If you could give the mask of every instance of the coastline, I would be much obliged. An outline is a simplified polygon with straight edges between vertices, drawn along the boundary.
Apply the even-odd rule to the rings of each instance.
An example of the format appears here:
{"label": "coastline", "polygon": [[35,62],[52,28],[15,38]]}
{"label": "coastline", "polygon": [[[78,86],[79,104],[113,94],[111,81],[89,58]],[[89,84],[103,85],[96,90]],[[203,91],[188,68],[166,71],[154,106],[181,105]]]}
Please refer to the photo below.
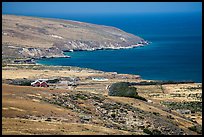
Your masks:
{"label": "coastline", "polygon": [[71,56],[68,56],[63,53],[67,52],[86,51],[90,51],[105,50],[112,50],[125,49],[129,49],[133,48],[142,47],[149,45],[151,43],[153,43],[146,40],[142,40],[144,41],[141,41],[138,43],[137,44],[126,47],[110,47],[98,48],[82,49],[76,49],[64,50],[62,51],[63,55],[47,56],[37,57],[33,59],[37,59],[50,58],[71,58]]}
{"label": "coastline", "polygon": [[[62,65],[51,65],[53,64],[49,65],[50,64],[37,63],[36,60],[46,59],[53,58],[71,58],[71,56],[69,56],[65,55],[66,51],[67,53],[70,52],[79,52],[88,51],[89,53],[89,51],[93,52],[91,51],[104,50],[111,50],[128,49],[140,47],[143,47],[148,45],[152,43],[152,42],[147,41],[146,40],[144,44],[138,44],[127,47],[123,47],[113,48],[115,47],[94,49],[84,50],[71,50],[63,51],[64,56],[47,57],[41,58],[36,58],[35,63],[35,64],[39,65],[54,66],[60,66]],[[124,72],[120,73],[122,72],[117,72],[115,73],[121,74],[138,75],[142,78],[141,79],[153,81],[158,81],[174,83],[174,82],[183,83],[203,83],[201,82],[190,80],[170,80],[172,79],[161,80],[153,78],[153,79],[146,78],[144,79],[141,74],[136,74]],[[113,71],[107,71],[98,69],[94,69],[89,67],[83,67],[68,65],[68,67],[76,67],[84,69],[90,69],[98,71],[107,72],[115,72]],[[64,66],[62,64],[63,68]]]}
{"label": "coastline", "polygon": [[[86,51],[90,51],[105,50],[112,50],[125,49],[129,49],[133,48],[142,47],[149,45],[151,43],[153,43],[146,40],[142,40],[144,41],[141,41],[141,43],[129,46],[130,47],[120,47],[114,48],[116,47],[102,48],[91,49],[85,50],[69,50],[63,51],[63,55],[63,56],[46,57],[34,58],[34,61],[35,65],[50,66],[55,66],[55,65],[48,65],[37,63],[36,60],[44,59],[55,58],[71,58],[71,56],[68,56],[64,54],[66,52],[74,52],[78,51],[76,52],[80,51],[81,52]],[[98,70],[90,68],[83,67],[73,66],[62,66],[65,67],[74,67],[82,69],[89,69],[95,71],[101,72],[104,73],[109,73],[120,74],[122,73],[108,71],[108,72],[106,71]],[[141,79],[141,76],[136,74],[132,74],[124,73],[127,75],[132,75],[139,76]],[[57,65],[56,66],[60,66],[61,65]],[[152,80],[150,81],[154,81],[156,80]]]}

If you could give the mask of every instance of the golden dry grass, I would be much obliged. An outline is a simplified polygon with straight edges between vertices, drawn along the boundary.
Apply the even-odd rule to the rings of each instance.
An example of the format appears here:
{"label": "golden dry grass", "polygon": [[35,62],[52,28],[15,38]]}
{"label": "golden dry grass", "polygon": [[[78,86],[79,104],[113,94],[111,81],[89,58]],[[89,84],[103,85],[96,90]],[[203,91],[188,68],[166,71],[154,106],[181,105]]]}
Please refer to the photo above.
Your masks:
{"label": "golden dry grass", "polygon": [[123,135],[127,134],[131,134],[130,132],[112,129],[107,128],[99,126],[86,124],[70,123],[51,122],[37,121],[24,119],[12,118],[2,118],[2,127],[3,131],[2,134],[5,135],[51,135],[115,135],[113,134],[119,135],[123,134]]}
{"label": "golden dry grass", "polygon": [[[2,104],[3,130],[3,134],[132,134],[131,132],[127,132],[118,130],[109,129],[101,126],[103,122],[97,119],[94,119],[96,125],[85,125],[77,124],[79,121],[79,114],[68,109],[44,102],[39,99],[49,97],[49,94],[57,92],[57,93],[82,91],[89,93],[103,94],[106,98],[116,102],[126,103],[142,110],[146,111],[159,113],[162,117],[166,118],[169,114],[174,118],[172,121],[185,130],[189,127],[193,125],[193,122],[182,117],[183,115],[175,111],[169,112],[163,110],[163,106],[159,103],[162,101],[173,101],[177,102],[186,101],[196,101],[196,99],[184,97],[173,97],[169,94],[175,93],[179,93],[187,95],[191,93],[200,93],[203,91],[200,89],[190,90],[189,87],[197,87],[201,84],[196,83],[190,84],[172,84],[159,86],[152,85],[148,86],[135,86],[140,96],[144,97],[149,100],[152,100],[152,103],[146,102],[139,100],[131,98],[121,97],[111,97],[107,95],[108,91],[107,86],[113,83],[120,81],[127,81],[126,79],[111,78],[107,81],[95,81],[85,78],[91,76],[96,76],[100,77],[105,76],[109,77],[111,75],[108,73],[97,73],[93,71],[90,74],[89,70],[75,71],[77,70],[64,70],[66,69],[59,70],[55,69],[53,70],[49,69],[43,70],[33,70],[31,66],[31,68],[18,68],[18,65],[10,67],[4,67],[2,71],[2,79],[31,78],[36,79],[41,78],[64,77],[79,77],[81,85],[80,84],[74,89],[69,90],[65,89],[59,89],[41,88],[26,86],[18,86],[3,84],[2,87]],[[83,108],[88,109],[93,112],[95,108],[87,101],[79,101],[79,106]],[[46,122],[45,119],[50,117],[54,117],[58,119],[52,122],[55,128],[49,129],[49,122]],[[14,118],[22,118],[29,115],[34,115],[40,117],[34,118],[37,120],[27,119],[13,119]],[[200,115],[196,113],[195,116],[198,123],[202,124],[202,116],[197,116]],[[27,131],[19,120],[25,120],[28,128]],[[130,79],[127,80],[133,82],[141,81],[137,79]],[[42,128],[38,128],[38,124],[39,125],[45,126],[45,130],[42,130]],[[69,126],[75,127],[77,130],[71,130]],[[9,127],[12,123],[12,119],[13,121],[14,127],[13,128]],[[32,121],[36,127],[32,129]],[[150,96],[153,94],[157,94],[160,96]],[[186,115],[187,117],[191,117],[192,115]],[[30,97],[35,98],[30,100]]]}
{"label": "golden dry grass", "polygon": [[[106,128],[99,125],[85,124],[77,123],[79,120],[79,114],[71,111],[71,110],[41,101],[32,100],[26,97],[30,96],[35,97],[40,97],[47,98],[49,93],[62,92],[70,92],[66,90],[51,90],[44,88],[38,88],[22,86],[18,86],[3,84],[2,87],[2,127],[4,135],[9,134],[15,134],[19,135],[24,134],[44,134],[42,135],[49,134],[65,134],[72,135],[76,134],[83,135],[91,135],[100,134],[104,135],[109,134],[133,134],[130,132],[119,130]],[[54,121],[48,122],[44,120],[50,117],[60,119]],[[34,119],[24,118],[26,116],[35,116]],[[83,108],[83,101],[81,105]]]}

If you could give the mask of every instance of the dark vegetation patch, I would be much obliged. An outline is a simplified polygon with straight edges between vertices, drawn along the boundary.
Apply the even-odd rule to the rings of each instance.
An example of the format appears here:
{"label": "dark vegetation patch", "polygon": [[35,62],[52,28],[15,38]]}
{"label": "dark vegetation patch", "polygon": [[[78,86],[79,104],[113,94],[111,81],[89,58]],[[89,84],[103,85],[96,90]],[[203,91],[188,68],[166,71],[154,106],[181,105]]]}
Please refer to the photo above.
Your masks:
{"label": "dark vegetation patch", "polygon": [[202,89],[202,86],[199,86],[195,87],[188,87],[187,89],[191,90]]}
{"label": "dark vegetation patch", "polygon": [[131,85],[157,85],[172,84],[183,84],[194,83],[194,81],[149,81],[151,82],[145,81],[141,81],[143,82],[132,82],[128,84]]}
{"label": "dark vegetation patch", "polygon": [[88,96],[85,94],[77,93],[79,94],[75,94],[75,96],[77,99],[86,100],[88,99]]}
{"label": "dark vegetation patch", "polygon": [[[173,134],[183,134],[180,128],[173,124],[169,121],[164,120],[166,119],[161,118],[161,116],[156,113],[155,114],[144,111],[134,107],[128,104],[116,102],[107,99],[102,95],[93,94],[83,92],[75,91],[77,92],[61,93],[53,93],[50,98],[41,98],[40,100],[63,107],[79,114],[80,121],[77,122],[86,123],[93,123],[93,119],[97,119],[103,122],[103,126],[109,128],[123,130],[127,131],[136,132],[139,130],[143,130],[144,128],[144,132],[151,135],[155,135],[166,134],[164,135]],[[86,104],[86,106],[81,106],[80,104]],[[130,113],[132,115],[133,113],[133,117],[129,117]],[[90,109],[90,107],[94,107],[94,110]],[[158,130],[159,127],[163,127],[163,128]],[[45,120],[50,122],[50,119]],[[87,100],[88,101],[83,101],[83,100]]]}
{"label": "dark vegetation patch", "polygon": [[31,80],[27,79],[23,78],[25,79],[8,79],[4,81],[5,83],[14,85],[27,86],[31,86],[31,82],[34,82]]}
{"label": "dark vegetation patch", "polygon": [[159,116],[160,116],[160,113],[156,112],[153,112],[154,115]]}
{"label": "dark vegetation patch", "polygon": [[47,83],[55,83],[59,82],[59,79],[51,79],[53,80],[48,80]]}
{"label": "dark vegetation patch", "polygon": [[89,99],[88,95],[81,93],[75,93],[77,94],[72,94],[68,96],[73,100],[79,100],[77,99],[85,100]]}
{"label": "dark vegetation patch", "polygon": [[160,131],[156,129],[155,129],[151,131],[149,129],[145,128],[144,127],[143,132],[150,135],[162,135],[161,131]]}
{"label": "dark vegetation patch", "polygon": [[138,95],[139,94],[135,91],[138,90],[134,87],[130,87],[130,83],[126,82],[117,82],[119,83],[115,83],[111,85],[109,89],[109,93],[107,93],[111,96],[127,97],[139,99],[144,101],[148,101],[146,99]]}
{"label": "dark vegetation patch", "polygon": [[173,119],[175,118],[171,115],[167,115],[167,118],[169,119]]}
{"label": "dark vegetation patch", "polygon": [[188,128],[189,130],[197,132],[198,134],[202,134],[202,126],[198,125],[194,126],[192,126]]}
{"label": "dark vegetation patch", "polygon": [[144,127],[143,132],[150,135],[151,133],[151,131],[149,129],[145,128]]}
{"label": "dark vegetation patch", "polygon": [[190,110],[194,112],[202,112],[202,102],[196,101],[192,101],[194,102],[160,102],[164,105],[165,105],[171,109],[186,109]]}

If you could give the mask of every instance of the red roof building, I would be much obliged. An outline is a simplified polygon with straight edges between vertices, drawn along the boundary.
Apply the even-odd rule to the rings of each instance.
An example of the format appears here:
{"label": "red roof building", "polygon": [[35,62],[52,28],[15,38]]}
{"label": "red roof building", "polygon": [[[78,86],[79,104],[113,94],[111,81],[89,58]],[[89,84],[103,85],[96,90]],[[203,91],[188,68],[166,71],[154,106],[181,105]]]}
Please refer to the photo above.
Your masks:
{"label": "red roof building", "polygon": [[36,80],[36,81],[31,83],[32,86],[37,87],[49,87],[49,86],[46,81],[48,80],[46,79],[40,79]]}

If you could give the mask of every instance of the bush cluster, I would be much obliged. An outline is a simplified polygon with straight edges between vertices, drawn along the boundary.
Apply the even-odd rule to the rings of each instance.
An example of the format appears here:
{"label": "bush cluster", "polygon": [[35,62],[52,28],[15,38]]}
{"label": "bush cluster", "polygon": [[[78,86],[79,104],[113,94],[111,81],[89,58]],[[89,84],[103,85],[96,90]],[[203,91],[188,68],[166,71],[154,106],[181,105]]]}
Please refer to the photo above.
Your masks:
{"label": "bush cluster", "polygon": [[16,80],[12,80],[9,84],[17,85],[24,86],[31,86],[31,82],[33,81],[26,79],[14,79]]}
{"label": "bush cluster", "polygon": [[155,129],[152,131],[148,130],[150,129],[145,128],[144,130],[143,128],[143,132],[148,134],[151,135],[162,135],[161,131],[160,131],[156,129]]}
{"label": "bush cluster", "polygon": [[142,100],[147,101],[146,99],[138,95],[139,94],[135,91],[138,90],[134,87],[130,87],[130,84],[127,82],[117,82],[119,83],[115,83],[110,86],[109,91],[109,95],[112,96],[127,97],[135,98],[138,99]]}
{"label": "bush cluster", "polygon": [[46,82],[51,83],[55,83],[59,82],[59,79],[52,79],[54,80],[49,80]]}
{"label": "bush cluster", "polygon": [[131,85],[157,85],[172,84],[183,84],[190,83],[194,83],[194,81],[172,81],[168,80],[170,81],[148,81],[150,82],[146,81],[143,81],[138,83],[134,82],[131,82]]}
{"label": "bush cluster", "polygon": [[191,102],[162,102],[163,105],[165,105],[171,109],[188,109],[192,111],[193,112],[202,112],[202,102],[197,101],[193,101]]}
{"label": "bush cluster", "polygon": [[189,130],[194,131],[198,133],[198,134],[202,134],[202,127],[198,125],[196,126],[192,126],[187,129],[191,129]]}

